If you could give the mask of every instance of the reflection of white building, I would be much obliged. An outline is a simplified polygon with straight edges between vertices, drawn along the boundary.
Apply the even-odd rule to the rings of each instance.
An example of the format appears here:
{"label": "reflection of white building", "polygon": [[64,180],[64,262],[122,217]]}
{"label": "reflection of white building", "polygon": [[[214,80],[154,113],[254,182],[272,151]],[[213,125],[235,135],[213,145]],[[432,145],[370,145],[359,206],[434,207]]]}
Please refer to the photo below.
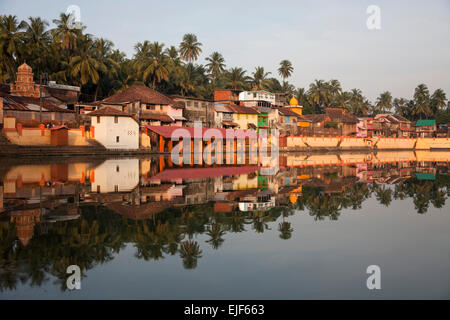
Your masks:
{"label": "reflection of white building", "polygon": [[246,196],[240,199],[239,206],[239,210],[244,212],[251,211],[265,211],[275,207],[275,198],[273,194],[269,191],[263,191],[256,194]]}
{"label": "reflection of white building", "polygon": [[94,136],[94,138],[108,149],[139,149],[139,123],[129,114],[110,107],[104,107],[88,114],[91,118],[91,137]]}
{"label": "reflection of white building", "polygon": [[131,192],[139,183],[139,159],[113,159],[111,160],[107,160],[103,163],[94,169],[94,180],[91,184],[91,191],[99,193],[124,192]]}

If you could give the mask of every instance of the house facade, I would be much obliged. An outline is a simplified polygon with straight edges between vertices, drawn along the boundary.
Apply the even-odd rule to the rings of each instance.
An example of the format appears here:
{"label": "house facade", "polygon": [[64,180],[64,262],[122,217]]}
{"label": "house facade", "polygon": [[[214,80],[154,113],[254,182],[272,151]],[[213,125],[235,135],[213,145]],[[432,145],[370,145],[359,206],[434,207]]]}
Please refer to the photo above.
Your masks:
{"label": "house facade", "polygon": [[436,137],[437,126],[436,125],[436,120],[418,120],[415,125],[416,133],[418,137]]}
{"label": "house facade", "polygon": [[157,125],[182,126],[186,120],[183,115],[184,104],[173,100],[173,99],[150,88],[145,86],[134,85],[107,98],[101,101],[97,104],[98,108],[107,107],[113,108],[133,116],[143,125]]}
{"label": "house facade", "polygon": [[89,113],[91,120],[91,128],[90,126],[91,137],[96,140],[108,149],[139,149],[139,123],[129,114],[111,107],[102,107],[102,108]]}
{"label": "house facade", "polygon": [[214,123],[214,102],[210,100],[192,97],[189,97],[177,95],[170,95],[169,97],[173,99],[176,102],[184,104],[183,117],[186,118],[185,125],[189,127],[193,127],[195,121],[202,121],[202,127],[213,127]]}
{"label": "house facade", "polygon": [[257,91],[244,91],[239,93],[239,104],[244,106],[251,107],[270,107],[275,106],[276,98],[275,94],[265,90],[259,90]]}

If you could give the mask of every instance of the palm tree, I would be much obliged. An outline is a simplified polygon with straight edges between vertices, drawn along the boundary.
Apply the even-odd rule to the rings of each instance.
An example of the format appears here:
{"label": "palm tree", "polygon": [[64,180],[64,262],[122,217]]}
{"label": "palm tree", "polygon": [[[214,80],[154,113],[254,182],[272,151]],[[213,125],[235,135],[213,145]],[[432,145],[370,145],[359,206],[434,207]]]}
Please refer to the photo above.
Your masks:
{"label": "palm tree", "polygon": [[229,86],[234,90],[242,90],[247,87],[247,84],[249,80],[249,76],[246,76],[246,71],[239,67],[235,67],[226,72],[226,79],[228,86]]}
{"label": "palm tree", "polygon": [[315,82],[310,84],[309,90],[308,93],[311,105],[312,104],[314,104],[320,108],[327,107],[330,105],[330,89],[328,85],[325,81],[321,80],[315,80]]}
{"label": "palm tree", "polygon": [[433,94],[431,97],[431,104],[430,102],[431,107],[431,111],[432,111],[434,115],[437,115],[440,109],[445,107],[446,105],[446,96],[445,92],[441,89],[437,89]]}
{"label": "palm tree", "polygon": [[77,45],[77,38],[81,36],[81,32],[85,29],[85,26],[80,29],[75,29],[70,27],[70,15],[68,14],[61,13],[59,19],[54,19],[52,23],[56,24],[56,28],[52,29],[52,33],[54,42],[59,44],[60,48],[67,51],[67,57],[69,61],[72,53],[73,49],[75,49]]}
{"label": "palm tree", "polygon": [[417,86],[415,90],[413,100],[414,98],[414,109],[413,114],[420,117],[421,120],[423,116],[424,117],[427,118],[431,113],[432,111],[430,107],[430,97],[428,88],[425,84],[421,84]]}
{"label": "palm tree", "polygon": [[252,90],[262,90],[266,89],[269,84],[269,79],[266,78],[269,76],[270,72],[265,72],[264,68],[262,67],[257,67],[256,66],[255,71],[252,75],[252,80],[251,78],[252,86]]}
{"label": "palm tree", "polygon": [[379,97],[377,99],[376,106],[380,112],[381,110],[384,114],[385,113],[387,108],[388,112],[392,107],[392,96],[390,92],[388,91],[384,91],[386,92],[381,93]]}
{"label": "palm tree", "polygon": [[25,21],[22,23],[25,29],[24,35],[26,54],[29,58],[31,65],[37,69],[37,74],[40,75],[42,68],[42,61],[45,57],[51,40],[51,36],[50,31],[45,30],[49,26],[48,22],[38,17],[37,18],[29,17],[29,22]]}
{"label": "palm tree", "polygon": [[330,100],[333,100],[334,98],[342,93],[342,89],[341,85],[339,81],[335,79],[331,79],[327,84],[329,92],[330,98]]}
{"label": "palm tree", "polygon": [[410,115],[410,110],[408,110],[408,100],[403,98],[396,98],[393,100],[394,110],[395,108],[395,113],[405,117],[409,117]]}
{"label": "palm tree", "polygon": [[205,59],[208,63],[206,65],[207,70],[211,76],[212,80],[214,81],[225,69],[225,61],[222,55],[218,52],[213,52],[210,56]]}
{"label": "palm tree", "polygon": [[283,80],[283,82],[289,77],[290,77],[294,69],[291,62],[288,60],[282,60],[278,69],[278,73],[279,73]]}
{"label": "palm tree", "polygon": [[[101,38],[95,40],[93,46],[94,54],[95,58],[101,66],[100,74],[100,79],[96,87],[94,98],[96,102],[98,94],[98,90],[101,85],[105,85],[109,81],[113,81],[118,75],[118,71],[120,67],[119,63],[115,59],[123,59],[119,52],[115,52],[114,56],[112,49],[114,45],[111,41]],[[105,72],[101,71],[101,70],[105,70]]]}
{"label": "palm tree", "polygon": [[202,45],[198,40],[196,35],[190,33],[183,35],[183,40],[180,44],[180,49],[179,51],[182,58],[187,62],[192,62],[197,60],[199,55],[202,51],[201,47]]}
{"label": "palm tree", "polygon": [[0,54],[1,64],[5,66],[6,72],[9,76],[10,80],[14,79],[17,60],[19,57],[19,49],[22,42],[22,34],[23,24],[19,23],[16,16],[9,15],[7,16],[0,16]]}
{"label": "palm tree", "polygon": [[94,84],[97,84],[99,80],[99,72],[101,71],[106,72],[106,67],[97,60],[94,55],[93,42],[87,34],[81,43],[81,46],[78,51],[76,56],[72,57],[70,61],[71,76],[75,77],[79,79],[79,84],[84,85],[90,82]]}
{"label": "palm tree", "polygon": [[138,73],[142,75],[142,81],[146,82],[147,80],[151,79],[152,83],[152,88],[155,89],[156,87],[156,83],[159,83],[163,80],[168,80],[169,76],[169,71],[167,67],[167,57],[164,52],[164,44],[156,42],[150,43],[146,42],[148,43],[144,43],[142,47],[144,51],[138,52],[138,57],[135,66]]}

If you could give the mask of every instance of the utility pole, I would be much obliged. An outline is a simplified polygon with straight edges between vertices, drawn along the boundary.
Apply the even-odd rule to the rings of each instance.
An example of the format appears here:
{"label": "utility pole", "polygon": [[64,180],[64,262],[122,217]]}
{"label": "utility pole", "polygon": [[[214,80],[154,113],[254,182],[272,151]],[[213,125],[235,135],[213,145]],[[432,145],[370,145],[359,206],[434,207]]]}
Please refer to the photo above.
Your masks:
{"label": "utility pole", "polygon": [[40,120],[40,124],[42,124],[42,111],[43,105],[42,94],[42,90],[43,80],[46,84],[48,78],[48,74],[46,73],[41,73],[40,76],[39,85],[39,89],[40,107],[40,115],[39,113]]}

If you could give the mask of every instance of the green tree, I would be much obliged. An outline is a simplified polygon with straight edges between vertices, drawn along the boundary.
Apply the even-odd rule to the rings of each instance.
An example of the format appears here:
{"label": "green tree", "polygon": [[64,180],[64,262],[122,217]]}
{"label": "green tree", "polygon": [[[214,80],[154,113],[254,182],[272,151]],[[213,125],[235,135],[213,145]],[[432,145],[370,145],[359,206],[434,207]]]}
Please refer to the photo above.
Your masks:
{"label": "green tree", "polygon": [[283,82],[292,75],[294,69],[291,62],[288,60],[282,60],[280,63],[278,70],[278,72],[282,78]]}
{"label": "green tree", "polygon": [[388,91],[384,91],[386,92],[381,93],[379,97],[377,98],[376,105],[378,111],[384,113],[386,112],[386,110],[390,111],[392,107],[392,96],[390,92]]}
{"label": "green tree", "polygon": [[205,59],[205,60],[209,62],[206,64],[206,68],[210,75],[213,81],[215,81],[225,69],[225,61],[222,55],[218,52],[213,52],[210,56]]}
{"label": "green tree", "polygon": [[183,40],[180,44],[180,48],[179,51],[182,58],[187,62],[193,62],[197,60],[199,55],[202,51],[201,47],[202,45],[198,40],[196,35],[194,34],[188,33],[183,36]]}

